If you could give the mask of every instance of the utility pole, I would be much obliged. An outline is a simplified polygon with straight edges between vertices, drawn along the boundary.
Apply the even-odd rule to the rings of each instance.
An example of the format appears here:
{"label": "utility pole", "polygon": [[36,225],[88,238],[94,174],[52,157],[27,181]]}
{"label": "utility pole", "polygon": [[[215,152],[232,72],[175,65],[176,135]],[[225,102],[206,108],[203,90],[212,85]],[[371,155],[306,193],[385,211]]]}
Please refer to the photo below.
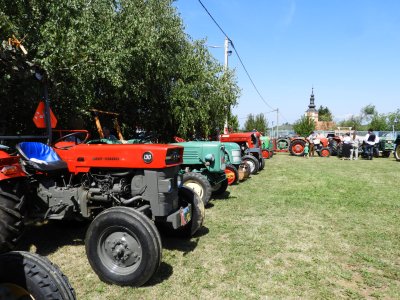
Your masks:
{"label": "utility pole", "polygon": [[[233,52],[229,51],[229,41],[228,37],[225,37],[224,48],[224,59],[225,57],[224,64],[224,71],[227,72],[228,68],[228,56]],[[227,108],[227,113],[224,126],[224,134],[228,134],[229,133],[228,124],[228,117],[230,109],[229,105]]]}
{"label": "utility pole", "polygon": [[276,123],[277,121],[276,126],[276,137],[278,140],[279,136],[279,132],[278,134],[279,128],[279,108],[276,109],[277,115]]}

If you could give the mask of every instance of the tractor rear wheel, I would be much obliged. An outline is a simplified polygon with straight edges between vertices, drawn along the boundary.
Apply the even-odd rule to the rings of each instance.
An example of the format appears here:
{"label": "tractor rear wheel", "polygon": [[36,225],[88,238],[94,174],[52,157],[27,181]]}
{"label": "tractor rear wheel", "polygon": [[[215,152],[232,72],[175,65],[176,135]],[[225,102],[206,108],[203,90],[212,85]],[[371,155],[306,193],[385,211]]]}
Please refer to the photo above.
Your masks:
{"label": "tractor rear wheel", "polygon": [[322,147],[324,148],[320,148],[322,149],[318,152],[321,157],[329,157],[331,153],[329,148],[327,147]]}
{"label": "tractor rear wheel", "polygon": [[190,172],[189,173],[185,173],[183,176],[183,185],[193,190],[199,197],[203,202],[206,206],[210,200],[212,192],[212,188],[211,185],[206,177],[200,173]]}
{"label": "tractor rear wheel", "polygon": [[300,139],[296,139],[291,142],[289,148],[290,153],[295,156],[302,156],[304,152],[305,145],[305,141]]}
{"label": "tractor rear wheel", "polygon": [[382,156],[386,158],[389,158],[391,153],[391,151],[384,151],[383,153],[382,151]]}
{"label": "tractor rear wheel", "polygon": [[239,173],[235,166],[231,164],[227,164],[225,169],[225,173],[228,181],[228,185],[231,185],[237,183],[239,179]]}
{"label": "tractor rear wheel", "polygon": [[213,186],[212,187],[212,194],[215,195],[219,195],[223,194],[226,190],[228,186],[228,179],[226,179],[221,182]]}
{"label": "tractor rear wheel", "polygon": [[0,253],[7,252],[13,249],[22,234],[24,227],[23,218],[25,203],[25,180],[20,178],[18,179],[0,181]]}
{"label": "tractor rear wheel", "polygon": [[69,282],[67,277],[63,274],[57,266],[53,264],[46,258],[33,253],[21,251],[14,251],[0,255],[0,270],[5,271],[0,273],[0,299],[63,299],[74,300],[76,297],[74,290]]}
{"label": "tractor rear wheel", "polygon": [[197,194],[190,189],[183,186],[179,190],[179,205],[185,208],[188,204],[192,204],[192,211],[191,220],[184,226],[174,231],[174,235],[185,238],[189,238],[195,234],[201,227],[204,221],[205,215],[205,207],[203,201],[201,201]]}
{"label": "tractor rear wheel", "polygon": [[396,145],[395,152],[394,150],[394,155],[397,161],[400,161],[400,144]]}
{"label": "tractor rear wheel", "polygon": [[157,229],[151,220],[146,216],[140,212],[130,207],[112,207],[102,212],[93,220],[88,229],[86,234],[85,243],[86,253],[90,264],[95,272],[102,281],[122,286],[140,286],[147,282],[157,270],[160,265],[162,252],[161,239]]}
{"label": "tractor rear wheel", "polygon": [[250,171],[251,174],[256,174],[259,170],[260,166],[259,165],[259,161],[254,156],[248,155],[246,155],[242,157],[242,162],[246,162],[248,164]]}
{"label": "tractor rear wheel", "polygon": [[259,161],[259,167],[260,165],[259,169],[260,171],[264,169],[265,165],[265,160],[262,156]]}

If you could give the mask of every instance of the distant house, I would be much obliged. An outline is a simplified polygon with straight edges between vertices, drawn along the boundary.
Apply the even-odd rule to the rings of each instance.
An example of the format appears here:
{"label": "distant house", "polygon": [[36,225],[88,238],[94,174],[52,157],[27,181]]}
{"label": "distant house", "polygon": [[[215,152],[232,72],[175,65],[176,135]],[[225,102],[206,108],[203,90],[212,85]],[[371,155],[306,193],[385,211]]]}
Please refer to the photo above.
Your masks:
{"label": "distant house", "polygon": [[324,131],[328,130],[332,130],[337,127],[336,126],[335,122],[331,121],[319,121],[318,116],[318,111],[316,110],[315,99],[313,91],[312,87],[312,92],[310,98],[310,103],[306,112],[305,111],[305,116],[307,116],[314,120],[315,124],[315,130],[324,130]]}

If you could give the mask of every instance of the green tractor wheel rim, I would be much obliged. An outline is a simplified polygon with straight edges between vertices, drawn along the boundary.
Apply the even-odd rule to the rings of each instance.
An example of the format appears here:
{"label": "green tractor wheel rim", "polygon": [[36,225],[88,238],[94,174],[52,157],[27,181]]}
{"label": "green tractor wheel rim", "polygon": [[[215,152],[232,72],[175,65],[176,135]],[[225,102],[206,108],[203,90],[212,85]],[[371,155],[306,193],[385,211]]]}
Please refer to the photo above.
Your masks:
{"label": "green tractor wheel rim", "polygon": [[204,191],[203,187],[197,181],[193,180],[186,180],[188,181],[184,182],[184,186],[185,186],[193,190],[200,198],[201,199],[203,199]]}
{"label": "green tractor wheel rim", "polygon": [[127,228],[119,226],[115,226],[105,229],[98,242],[98,251],[99,257],[105,266],[113,271],[115,274],[126,275],[131,273],[139,267],[143,254],[141,245],[136,236],[130,231]]}

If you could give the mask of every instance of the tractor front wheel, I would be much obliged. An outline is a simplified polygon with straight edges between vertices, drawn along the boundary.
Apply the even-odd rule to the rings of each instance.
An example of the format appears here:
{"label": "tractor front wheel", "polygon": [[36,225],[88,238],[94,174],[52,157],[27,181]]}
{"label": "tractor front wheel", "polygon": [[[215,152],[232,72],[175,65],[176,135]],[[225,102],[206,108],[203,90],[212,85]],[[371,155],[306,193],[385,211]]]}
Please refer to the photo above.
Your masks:
{"label": "tractor front wheel", "polygon": [[329,148],[328,147],[324,147],[319,151],[319,155],[322,157],[329,157],[331,153]]}
{"label": "tractor front wheel", "polygon": [[290,143],[289,150],[292,155],[297,156],[302,156],[304,152],[305,145],[305,141],[303,140],[297,139],[299,140],[294,140]]}
{"label": "tractor front wheel", "polygon": [[146,216],[140,212],[130,207],[112,207],[99,214],[92,222],[87,230],[85,242],[86,252],[89,262],[95,272],[102,281],[122,286],[140,286],[147,282],[157,270],[161,261],[161,239],[157,229],[151,220]]}
{"label": "tractor front wheel", "polygon": [[246,155],[242,157],[242,162],[244,162],[248,164],[250,171],[251,174],[256,174],[259,170],[260,166],[259,165],[259,161],[254,156],[248,155]]}
{"label": "tractor front wheel", "polygon": [[24,228],[23,217],[25,202],[25,183],[24,179],[11,179],[0,182],[0,253],[11,251],[19,239]]}
{"label": "tractor front wheel", "polygon": [[266,149],[262,150],[262,157],[265,159],[269,159],[271,156],[270,151]]}
{"label": "tractor front wheel", "polygon": [[262,156],[259,161],[259,169],[260,171],[264,169],[265,165],[265,160]]}
{"label": "tractor front wheel", "polygon": [[237,183],[239,179],[239,173],[235,166],[231,164],[227,164],[225,169],[225,173],[228,181],[228,185],[231,185]]}
{"label": "tractor front wheel", "polygon": [[226,190],[228,186],[228,179],[226,179],[221,182],[213,186],[212,187],[212,194],[215,195],[219,195],[223,194]]}
{"label": "tractor front wheel", "polygon": [[60,270],[57,266],[53,264],[46,258],[33,253],[21,251],[14,251],[0,255],[0,288],[0,299],[67,299],[72,300],[76,299],[75,293],[66,276]]}
{"label": "tractor front wheel", "polygon": [[188,188],[192,189],[199,197],[203,202],[206,206],[210,200],[212,192],[212,188],[211,185],[208,180],[205,176],[199,173],[191,172],[183,174],[183,185]]}

